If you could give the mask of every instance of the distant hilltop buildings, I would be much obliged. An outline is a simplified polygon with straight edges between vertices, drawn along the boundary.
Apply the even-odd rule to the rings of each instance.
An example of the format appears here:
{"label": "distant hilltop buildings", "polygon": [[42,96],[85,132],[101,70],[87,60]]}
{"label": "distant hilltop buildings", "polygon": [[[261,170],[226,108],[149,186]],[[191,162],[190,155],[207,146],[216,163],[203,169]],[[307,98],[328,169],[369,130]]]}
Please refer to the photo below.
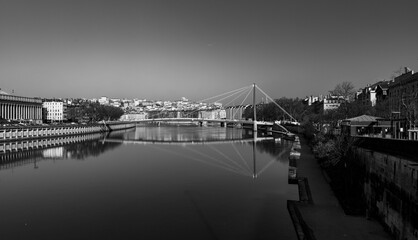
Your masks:
{"label": "distant hilltop buildings", "polygon": [[313,105],[318,108],[321,112],[325,113],[330,110],[337,109],[341,104],[342,103],[346,101],[346,100],[343,96],[325,95],[321,95],[317,96],[311,96],[304,99],[304,103],[308,105],[309,106]]}
{"label": "distant hilltop buildings", "polygon": [[161,116],[160,112],[164,112],[167,116],[180,117],[185,117],[185,112],[192,113],[197,117],[199,114],[213,117],[218,116],[222,117],[225,114],[216,112],[210,113],[210,111],[221,109],[222,103],[202,103],[190,102],[187,98],[183,97],[179,100],[173,101],[130,99],[111,98],[103,96],[98,99],[46,99],[15,96],[8,93],[0,89],[0,120],[5,123],[11,121],[23,123],[28,123],[39,124],[45,122],[62,122],[67,120],[68,112],[72,109],[77,108],[82,104],[86,102],[95,103],[111,106],[123,109],[125,113],[120,120],[136,120],[151,117],[156,117]]}
{"label": "distant hilltop buildings", "polygon": [[190,102],[187,98],[183,97],[179,100],[171,101],[154,100],[138,99],[113,99],[103,96],[97,100],[100,104],[105,105],[109,105],[122,108],[128,113],[135,113],[151,111],[168,111],[197,110],[216,109],[222,107],[222,103],[202,103]]}

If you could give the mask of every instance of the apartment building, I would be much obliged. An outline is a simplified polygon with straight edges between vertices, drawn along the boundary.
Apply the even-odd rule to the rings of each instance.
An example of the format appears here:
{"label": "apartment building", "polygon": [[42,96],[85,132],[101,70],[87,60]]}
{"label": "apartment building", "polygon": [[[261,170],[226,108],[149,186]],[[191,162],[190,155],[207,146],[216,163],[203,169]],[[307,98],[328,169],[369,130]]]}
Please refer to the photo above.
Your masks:
{"label": "apartment building", "polygon": [[43,103],[43,109],[44,121],[50,122],[59,121],[63,121],[67,120],[67,115],[66,117],[67,111],[67,104],[61,101],[47,100],[46,99]]}
{"label": "apartment building", "polygon": [[365,106],[376,106],[377,103],[382,101],[386,99],[388,95],[389,84],[392,82],[383,80],[378,82],[371,85],[369,84],[364,88],[359,90],[356,95],[356,100]]}
{"label": "apartment building", "polygon": [[389,95],[388,93],[389,101],[389,107],[392,112],[399,112],[400,117],[407,117],[408,113],[414,115],[418,115],[418,74],[408,68],[404,68],[404,73],[394,79],[394,82],[389,85]]}

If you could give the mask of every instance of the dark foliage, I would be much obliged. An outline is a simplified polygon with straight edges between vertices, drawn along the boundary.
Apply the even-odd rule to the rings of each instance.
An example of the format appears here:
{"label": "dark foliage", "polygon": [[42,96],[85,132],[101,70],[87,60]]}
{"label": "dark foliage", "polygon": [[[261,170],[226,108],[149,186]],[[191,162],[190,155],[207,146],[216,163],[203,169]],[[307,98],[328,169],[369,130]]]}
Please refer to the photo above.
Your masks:
{"label": "dark foliage", "polygon": [[89,103],[85,102],[76,107],[70,107],[67,113],[67,117],[69,121],[78,122],[95,122],[105,120],[105,121],[114,120],[118,120],[124,113],[122,109],[114,106],[102,105],[98,103]]}

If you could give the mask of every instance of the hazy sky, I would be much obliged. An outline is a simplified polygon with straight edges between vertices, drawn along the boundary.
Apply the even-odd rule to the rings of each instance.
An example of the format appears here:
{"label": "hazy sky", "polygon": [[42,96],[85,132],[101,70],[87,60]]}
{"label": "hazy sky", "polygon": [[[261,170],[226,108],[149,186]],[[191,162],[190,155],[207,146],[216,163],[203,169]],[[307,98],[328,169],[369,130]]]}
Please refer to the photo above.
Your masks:
{"label": "hazy sky", "polygon": [[174,100],[183,96],[195,101],[255,83],[273,97],[303,97],[314,94],[325,94],[341,81],[351,81],[358,88],[383,79],[390,79],[393,73],[401,67],[406,66],[418,71],[418,1],[300,1],[294,0],[284,1],[208,0],[204,1],[194,0],[187,1],[175,0],[160,1],[88,0],[26,0],[0,0],[0,88],[7,92],[22,96],[57,97],[78,97],[97,98],[101,96]]}

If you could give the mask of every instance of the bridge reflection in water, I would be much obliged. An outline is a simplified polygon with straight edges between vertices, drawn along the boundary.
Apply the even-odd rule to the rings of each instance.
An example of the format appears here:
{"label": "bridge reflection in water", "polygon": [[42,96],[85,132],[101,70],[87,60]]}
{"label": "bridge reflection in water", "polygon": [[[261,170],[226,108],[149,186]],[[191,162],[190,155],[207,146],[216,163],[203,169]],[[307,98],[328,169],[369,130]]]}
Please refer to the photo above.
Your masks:
{"label": "bridge reflection in water", "polygon": [[[263,148],[268,151],[274,150],[274,146],[270,144],[266,149],[265,145],[272,141],[281,141],[281,138],[275,138],[271,135],[264,136],[254,136],[252,130],[238,130],[215,127],[208,127],[200,128],[183,126],[181,127],[169,127],[141,126],[135,129],[115,131],[110,133],[99,133],[61,137],[24,140],[18,141],[2,142],[0,145],[0,170],[12,168],[32,164],[37,168],[37,162],[46,159],[66,159],[70,158],[79,159],[84,159],[92,155],[98,155],[108,149],[114,148],[124,144],[134,144],[149,145],[157,151],[164,151],[177,156],[199,162],[238,174],[255,178],[263,172],[276,161],[273,159],[257,167],[256,154],[256,147]],[[206,150],[210,148],[211,152],[206,152],[201,149],[185,148],[181,151],[172,150],[158,145],[179,145],[183,146],[192,145],[204,145]],[[229,144],[236,154],[233,158],[215,146],[217,144]],[[252,144],[252,154],[244,153],[236,147],[236,143],[247,144]],[[280,152],[274,153],[279,160],[284,155],[289,153],[288,149],[284,148],[280,148]],[[184,149],[190,153],[184,154]],[[252,156],[251,160],[247,156]],[[264,133],[258,133],[260,135]]]}
{"label": "bridge reflection in water", "polygon": [[[198,128],[194,127],[164,127],[164,128],[148,126],[141,127],[137,127],[135,133],[131,132],[107,137],[103,141],[109,143],[138,144],[145,145],[149,145],[157,151],[163,151],[187,159],[199,162],[245,176],[249,176],[255,178],[261,174],[278,159],[282,159],[285,154],[289,154],[289,149],[285,148],[280,148],[280,152],[276,153],[277,159],[273,158],[268,162],[261,165],[256,162],[256,148],[258,143],[260,148],[268,142],[282,141],[280,138],[275,138],[271,135],[264,136],[263,132],[253,136],[253,130],[238,130],[215,127]],[[160,145],[179,145],[183,146],[194,145],[202,145],[202,147],[190,148],[185,148],[180,151],[159,146]],[[215,146],[218,144],[230,144],[236,156],[229,155],[225,152]],[[252,144],[252,153],[244,153],[236,147],[236,143],[247,144]],[[267,149],[275,151],[273,145],[269,145]],[[229,148],[227,152],[231,152]]]}
{"label": "bridge reflection in water", "polygon": [[[286,200],[297,198],[297,190],[294,185],[287,185],[288,154],[290,150],[290,143],[266,135],[266,140],[255,141],[252,134],[241,129],[206,127],[139,127],[131,130],[86,136],[76,141],[43,139],[44,144],[34,148],[10,149],[0,153],[1,159],[0,184],[2,191],[1,217],[2,239],[129,239],[133,236],[143,239],[296,239],[286,207]],[[25,146],[25,143],[16,143],[12,146]]]}

